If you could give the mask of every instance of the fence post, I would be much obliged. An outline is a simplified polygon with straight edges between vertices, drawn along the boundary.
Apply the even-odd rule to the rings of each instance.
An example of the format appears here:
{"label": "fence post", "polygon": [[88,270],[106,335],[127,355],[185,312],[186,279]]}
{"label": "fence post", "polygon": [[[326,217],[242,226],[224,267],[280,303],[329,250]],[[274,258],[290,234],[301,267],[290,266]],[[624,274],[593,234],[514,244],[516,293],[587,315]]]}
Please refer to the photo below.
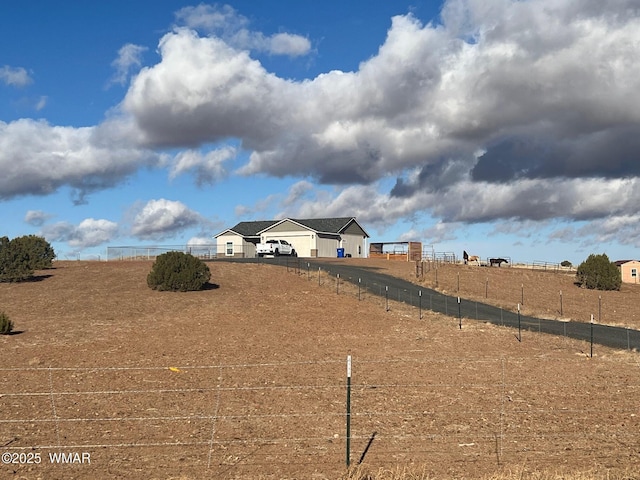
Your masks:
{"label": "fence post", "polygon": [[385,286],[385,295],[386,311],[389,311],[388,294],[388,286]]}
{"label": "fence post", "polygon": [[459,326],[460,331],[462,329],[461,312],[461,301],[460,297],[457,298],[458,308]]}
{"label": "fence post", "polygon": [[630,332],[630,327],[626,327],[627,339],[628,350],[630,350],[630,337],[629,330]]}
{"label": "fence post", "polygon": [[593,356],[593,349],[594,331],[594,327],[593,329],[594,323],[594,316],[595,315],[591,314],[590,323],[590,358],[594,357]]}
{"label": "fence post", "polygon": [[599,295],[599,299],[598,318],[599,323],[601,323],[601,308],[602,300],[601,295]]}
{"label": "fence post", "polygon": [[350,452],[351,430],[351,403],[350,399],[351,395],[351,355],[347,355],[347,387],[346,410],[346,463],[347,469],[350,465]]}
{"label": "fence post", "polygon": [[518,341],[521,342],[521,319],[520,310],[520,306],[519,302],[517,306],[518,324]]}
{"label": "fence post", "polygon": [[419,290],[419,318],[421,321],[422,317],[422,292],[423,291]]}

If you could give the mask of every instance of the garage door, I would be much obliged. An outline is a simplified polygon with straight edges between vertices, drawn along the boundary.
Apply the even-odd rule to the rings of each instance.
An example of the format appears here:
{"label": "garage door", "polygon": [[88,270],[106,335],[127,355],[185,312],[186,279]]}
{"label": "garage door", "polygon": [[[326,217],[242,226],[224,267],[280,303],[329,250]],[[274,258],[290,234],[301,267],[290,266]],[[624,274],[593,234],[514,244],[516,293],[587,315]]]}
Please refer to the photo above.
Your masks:
{"label": "garage door", "polygon": [[298,256],[303,257],[311,257],[311,241],[310,234],[301,234],[297,235],[293,234],[279,234],[277,235],[270,235],[266,238],[271,239],[280,239],[285,240],[291,244],[297,253]]}

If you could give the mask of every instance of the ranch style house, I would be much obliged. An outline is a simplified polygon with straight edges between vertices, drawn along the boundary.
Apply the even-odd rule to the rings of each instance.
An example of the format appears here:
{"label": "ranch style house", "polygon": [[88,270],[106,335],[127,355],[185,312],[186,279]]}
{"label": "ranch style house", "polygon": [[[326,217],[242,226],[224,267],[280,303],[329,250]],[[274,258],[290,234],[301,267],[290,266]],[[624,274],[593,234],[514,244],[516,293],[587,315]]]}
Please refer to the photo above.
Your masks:
{"label": "ranch style house", "polygon": [[622,282],[627,283],[639,283],[640,265],[640,261],[634,260],[620,260],[615,262],[619,269],[620,270]]}
{"label": "ranch style house", "polygon": [[270,240],[285,240],[291,244],[299,257],[326,257],[334,258],[339,256],[338,249],[343,249],[340,256],[360,258],[366,257],[368,234],[353,216],[352,217],[301,219],[287,218],[280,220],[256,221],[242,222],[215,235],[218,257],[247,257],[251,258],[256,256],[256,244]]}

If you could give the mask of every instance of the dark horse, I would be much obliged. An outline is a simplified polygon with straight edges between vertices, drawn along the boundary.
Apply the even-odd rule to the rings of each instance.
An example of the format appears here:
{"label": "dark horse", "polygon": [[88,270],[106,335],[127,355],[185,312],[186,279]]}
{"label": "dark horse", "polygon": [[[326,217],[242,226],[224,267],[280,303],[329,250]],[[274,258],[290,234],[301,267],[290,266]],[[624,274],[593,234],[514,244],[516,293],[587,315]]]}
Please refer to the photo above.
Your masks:
{"label": "dark horse", "polygon": [[506,259],[500,258],[489,258],[490,266],[496,265],[496,264],[500,267],[502,263],[509,263]]}

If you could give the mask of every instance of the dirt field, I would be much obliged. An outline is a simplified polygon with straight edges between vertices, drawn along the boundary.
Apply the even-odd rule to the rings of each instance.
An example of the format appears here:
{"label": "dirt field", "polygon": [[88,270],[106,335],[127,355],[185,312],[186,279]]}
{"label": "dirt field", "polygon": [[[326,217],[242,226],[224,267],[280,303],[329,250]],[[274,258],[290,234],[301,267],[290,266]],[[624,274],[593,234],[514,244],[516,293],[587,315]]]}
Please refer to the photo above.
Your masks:
{"label": "dirt field", "polygon": [[[117,478],[263,478],[338,479],[346,470],[346,357],[352,356],[350,460],[373,468],[417,464],[433,478],[474,478],[505,471],[558,471],[602,472],[640,468],[639,354],[598,347],[593,358],[587,357],[585,343],[528,332],[519,343],[510,329],[469,321],[461,330],[453,319],[428,313],[420,320],[415,309],[397,304],[387,312],[379,298],[365,296],[359,302],[355,289],[345,285],[337,296],[332,278],[308,278],[278,266],[210,262],[213,287],[197,293],[152,292],[145,284],[152,262],[139,262],[60,262],[32,283],[0,284],[0,308],[14,320],[18,334],[0,337],[2,355],[0,393],[0,450],[11,463],[0,465],[0,478],[84,479]],[[570,277],[513,269],[462,266],[438,268],[438,289],[455,293],[460,275],[459,295],[486,300],[506,306],[519,301],[524,284],[524,309],[558,318],[555,294],[563,289],[563,317],[586,319],[599,294],[575,288]],[[639,326],[633,305],[640,291],[634,286],[619,292],[600,292],[603,323]],[[414,264],[369,263],[415,281]],[[63,465],[52,461],[50,455],[62,452],[77,462]],[[424,285],[435,283],[435,271],[425,272]]]}

